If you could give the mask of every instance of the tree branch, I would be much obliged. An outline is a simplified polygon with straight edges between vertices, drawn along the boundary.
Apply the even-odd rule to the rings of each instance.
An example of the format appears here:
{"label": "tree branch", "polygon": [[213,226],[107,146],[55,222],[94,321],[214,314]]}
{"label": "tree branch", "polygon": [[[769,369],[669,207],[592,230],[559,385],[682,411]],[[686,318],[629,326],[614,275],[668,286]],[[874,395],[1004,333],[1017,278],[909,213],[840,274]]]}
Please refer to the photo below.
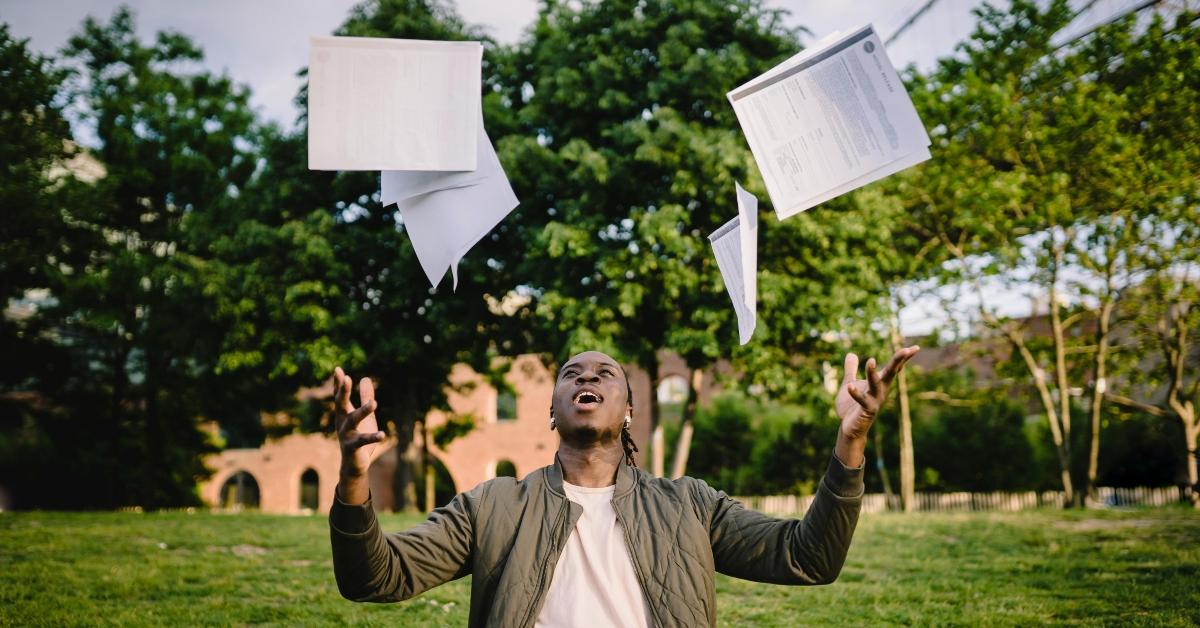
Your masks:
{"label": "tree branch", "polygon": [[927,401],[935,401],[943,403],[949,406],[960,407],[977,407],[983,404],[983,400],[977,400],[957,399],[942,391],[926,391],[915,394],[915,397],[920,400]]}
{"label": "tree branch", "polygon": [[1142,411],[1155,416],[1162,417],[1173,415],[1172,413],[1160,407],[1119,395],[1112,393],[1105,393],[1104,398],[1117,404]]}

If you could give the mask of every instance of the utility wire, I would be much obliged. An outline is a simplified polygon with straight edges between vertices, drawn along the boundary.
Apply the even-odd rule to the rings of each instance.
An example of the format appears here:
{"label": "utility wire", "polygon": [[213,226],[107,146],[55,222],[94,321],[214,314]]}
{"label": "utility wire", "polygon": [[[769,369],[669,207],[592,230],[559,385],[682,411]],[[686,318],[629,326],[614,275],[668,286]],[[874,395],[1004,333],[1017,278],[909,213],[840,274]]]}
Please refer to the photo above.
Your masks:
{"label": "utility wire", "polygon": [[[1161,0],[1144,0],[1122,12],[1121,12],[1075,36],[1055,46],[1051,52],[1056,52],[1060,49],[1070,45],[1105,27],[1114,23],[1130,15],[1135,14],[1147,8],[1160,4]],[[1081,15],[1090,8],[1095,2],[1088,3],[1088,6],[1081,10],[1077,15]]]}
{"label": "utility wire", "polygon": [[884,42],[885,47],[889,45],[897,39],[920,18],[935,4],[937,0],[927,0],[923,6],[914,13]]}

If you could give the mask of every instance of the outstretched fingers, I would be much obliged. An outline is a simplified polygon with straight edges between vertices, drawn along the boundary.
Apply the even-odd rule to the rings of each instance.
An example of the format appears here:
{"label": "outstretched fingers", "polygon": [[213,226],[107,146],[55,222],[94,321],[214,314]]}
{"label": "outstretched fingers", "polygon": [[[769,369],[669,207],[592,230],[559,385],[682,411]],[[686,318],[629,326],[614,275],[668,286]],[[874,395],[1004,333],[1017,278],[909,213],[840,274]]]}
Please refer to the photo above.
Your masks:
{"label": "outstretched fingers", "polygon": [[876,369],[876,362],[874,358],[869,358],[866,364],[866,371],[868,386],[868,391],[871,397],[878,399],[882,394],[884,390],[886,390]]}
{"label": "outstretched fingers", "polygon": [[373,413],[376,407],[376,403],[373,399],[364,403],[358,408],[347,414],[343,428],[347,431],[355,429],[365,418]]}
{"label": "outstretched fingers", "polygon": [[857,373],[859,362],[858,356],[853,353],[849,353],[845,356],[844,367],[843,386],[848,385],[857,380]]}
{"label": "outstretched fingers", "polygon": [[350,379],[345,373],[341,367],[336,367],[334,372],[335,382],[335,406],[342,412],[350,412],[353,408],[350,398],[352,384]]}
{"label": "outstretched fingers", "polygon": [[919,352],[920,346],[914,345],[899,350],[893,355],[888,364],[881,373],[881,378],[884,383],[890,383],[893,378],[902,370],[909,360]]}
{"label": "outstretched fingers", "polygon": [[375,397],[374,392],[373,383],[370,378],[364,377],[359,381],[359,389],[360,403],[364,405],[374,401]]}
{"label": "outstretched fingers", "polygon": [[859,382],[853,382],[846,386],[847,394],[866,411],[870,413],[874,412],[877,406],[869,396],[863,391]]}
{"label": "outstretched fingers", "polygon": [[345,448],[349,450],[355,450],[367,445],[379,442],[385,438],[385,434],[382,431],[372,432],[373,433],[360,434],[351,439],[345,444]]}

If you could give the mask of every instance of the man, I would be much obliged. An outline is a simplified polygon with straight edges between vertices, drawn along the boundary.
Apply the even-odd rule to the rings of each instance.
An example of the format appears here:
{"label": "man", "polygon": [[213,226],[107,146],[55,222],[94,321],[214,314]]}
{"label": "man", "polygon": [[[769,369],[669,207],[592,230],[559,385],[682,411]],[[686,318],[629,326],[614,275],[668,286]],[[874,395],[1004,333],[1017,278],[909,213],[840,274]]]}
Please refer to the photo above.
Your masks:
{"label": "man", "polygon": [[385,436],[377,428],[373,388],[369,378],[359,382],[360,407],[354,408],[350,400],[351,378],[336,369],[336,422],[344,460],[330,519],[335,574],[341,595],[356,601],[400,601],[467,574],[472,575],[470,626],[715,626],[714,572],[767,583],[806,585],[833,583],[842,568],[858,517],[863,490],[862,475],[867,433],[894,377],[918,350],[915,346],[897,352],[882,372],[868,359],[865,380],[858,379],[858,358],[850,353],[845,359],[845,377],[835,402],[840,424],[834,454],[808,513],[802,520],[776,519],[747,509],[702,481],[686,477],[676,480],[654,477],[633,467],[628,429],[632,411],[629,383],[620,364],[601,352],[586,352],[570,358],[559,371],[552,398],[550,429],[558,429],[561,441],[554,463],[519,480],[505,477],[485,482],[432,512],[425,522],[405,532],[383,534],[369,502],[367,475],[371,448]]}

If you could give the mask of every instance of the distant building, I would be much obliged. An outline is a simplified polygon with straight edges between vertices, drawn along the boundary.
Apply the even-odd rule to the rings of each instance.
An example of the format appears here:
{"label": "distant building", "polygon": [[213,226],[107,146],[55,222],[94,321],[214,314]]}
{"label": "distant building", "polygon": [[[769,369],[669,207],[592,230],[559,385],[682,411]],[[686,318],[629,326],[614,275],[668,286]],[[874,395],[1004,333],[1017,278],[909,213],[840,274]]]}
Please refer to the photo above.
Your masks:
{"label": "distant building", "polygon": [[[457,365],[450,376],[449,411],[432,411],[426,418],[430,432],[445,424],[451,416],[473,416],[474,428],[442,449],[430,442],[430,455],[446,468],[456,491],[464,491],[498,475],[510,474],[519,478],[551,462],[558,445],[558,434],[549,430],[549,412],[555,377],[534,355],[516,357],[506,377],[515,394],[501,393],[466,365]],[[252,449],[229,449],[205,459],[213,475],[199,487],[201,496],[209,505],[226,508],[253,507],[271,513],[328,512],[338,477],[340,454],[335,438],[320,434],[292,434]],[[377,445],[370,474],[373,503],[377,510],[394,510],[396,470],[402,458],[394,440]],[[643,449],[650,439],[649,411],[652,386],[647,374],[637,367],[627,366],[634,398],[633,438]],[[680,357],[662,353],[657,393],[662,403],[681,403],[689,371]],[[700,403],[706,403],[716,389],[711,374],[706,374],[700,394]],[[636,455],[639,466],[643,466],[643,452]]]}

